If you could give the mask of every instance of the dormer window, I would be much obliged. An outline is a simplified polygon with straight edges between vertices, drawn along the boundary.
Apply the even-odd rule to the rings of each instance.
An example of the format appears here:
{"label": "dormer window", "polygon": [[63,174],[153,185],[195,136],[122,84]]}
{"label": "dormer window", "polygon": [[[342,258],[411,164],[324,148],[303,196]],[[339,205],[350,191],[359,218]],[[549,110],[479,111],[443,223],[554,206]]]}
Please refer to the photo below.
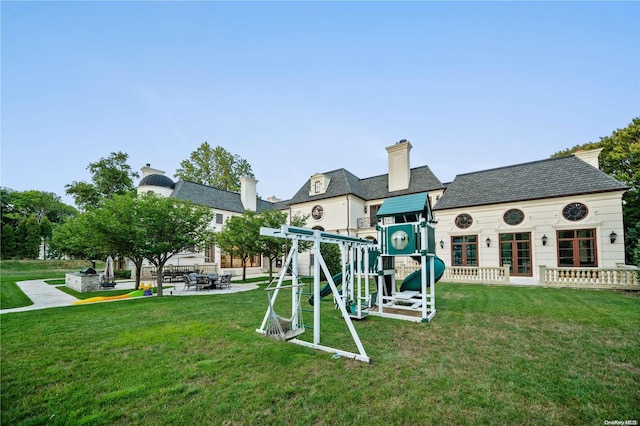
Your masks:
{"label": "dormer window", "polygon": [[309,196],[319,195],[326,193],[328,187],[331,180],[325,175],[319,173],[312,176],[310,180],[310,187]]}

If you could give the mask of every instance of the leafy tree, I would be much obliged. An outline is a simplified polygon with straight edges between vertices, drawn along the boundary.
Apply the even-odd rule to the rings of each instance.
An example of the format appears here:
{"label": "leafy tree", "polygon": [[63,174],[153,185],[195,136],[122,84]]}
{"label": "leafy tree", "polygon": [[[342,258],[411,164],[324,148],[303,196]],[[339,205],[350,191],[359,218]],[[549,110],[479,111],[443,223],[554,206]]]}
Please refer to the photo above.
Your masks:
{"label": "leafy tree", "polygon": [[[75,208],[62,202],[59,196],[53,193],[34,190],[22,191],[16,191],[3,187],[1,191],[2,201],[2,222],[4,231],[9,232],[8,227],[12,228],[13,232],[10,236],[16,240],[9,245],[13,248],[5,248],[3,252],[7,256],[26,256],[33,257],[35,241],[35,237],[30,235],[30,241],[25,240],[27,232],[25,226],[32,216],[40,228],[40,235],[44,244],[45,255],[47,246],[51,237],[52,229],[55,223],[61,223],[68,218],[75,216],[78,212]],[[31,224],[31,232],[35,232],[35,226]],[[23,226],[18,230],[20,222]]]}
{"label": "leafy tree", "polygon": [[5,220],[5,216],[11,212],[12,208],[12,204],[11,200],[12,196],[12,190],[6,187],[0,187],[0,204],[2,223],[3,225],[8,222],[6,218]]}
{"label": "leafy tree", "polygon": [[47,248],[50,242],[52,236],[53,228],[52,223],[47,216],[44,216],[40,222],[39,227],[40,225],[40,236],[42,240],[43,248],[43,258],[46,259],[47,257]]}
{"label": "leafy tree", "polygon": [[158,296],[162,296],[162,270],[167,261],[175,254],[192,247],[201,247],[211,240],[208,227],[213,218],[213,214],[209,208],[194,205],[190,202],[168,197],[162,197],[155,194],[145,194],[139,197],[132,194],[124,194],[105,201],[101,207],[82,214],[60,226],[54,232],[52,249],[58,252],[85,258],[105,258],[109,255],[129,257],[136,264],[137,274],[136,288],[138,288],[142,260],[146,259],[157,268],[157,278]]}
{"label": "leafy tree", "polygon": [[66,218],[71,217],[77,214],[77,210],[73,207],[63,203],[60,197],[54,193],[35,190],[19,191],[5,190],[10,194],[7,208],[9,216],[17,219],[34,215],[39,223],[46,217],[53,223],[62,223]]}
{"label": "leafy tree", "polygon": [[[342,259],[340,249],[337,244],[327,243],[320,243],[320,251],[328,269],[332,276],[333,276],[342,271]],[[321,270],[321,280],[327,280],[323,270]]]}
{"label": "leafy tree", "polygon": [[1,257],[4,259],[13,258],[11,257],[17,256],[16,237],[16,232],[13,227],[9,224],[2,225],[1,251]]}
{"label": "leafy tree", "polygon": [[143,234],[145,243],[140,253],[157,269],[157,296],[163,296],[162,285],[163,267],[172,256],[193,247],[201,248],[211,241],[212,231],[208,230],[213,217],[211,209],[188,202],[169,197],[162,197],[155,194],[145,194],[136,199],[136,216],[140,230]]}
{"label": "leafy tree", "polygon": [[91,259],[106,258],[108,253],[103,250],[101,242],[98,235],[92,230],[89,224],[89,218],[87,214],[81,214],[68,220],[63,224],[55,227],[49,249],[51,255],[57,256],[66,255],[73,257],[85,259]]}
{"label": "leafy tree", "polygon": [[20,221],[18,225],[16,242],[17,248],[17,253],[21,258],[34,259],[38,258],[41,240],[40,233],[40,227],[34,214],[27,218]]}
{"label": "leafy tree", "polygon": [[226,221],[222,230],[214,235],[214,243],[223,251],[241,259],[243,271],[243,280],[246,280],[246,263],[251,256],[260,254],[263,248],[261,239],[259,237],[259,229],[262,222],[255,212],[247,210],[240,216],[233,216]]}
{"label": "leafy tree", "polygon": [[232,154],[222,147],[218,146],[213,148],[205,141],[196,151],[192,152],[188,160],[183,160],[180,165],[175,174],[176,178],[214,187],[220,189],[235,192],[240,191],[240,177],[245,176],[249,176],[255,178],[250,164],[244,159],[237,155]]}
{"label": "leafy tree", "polygon": [[92,176],[90,183],[83,181],[79,182],[75,181],[65,186],[67,194],[73,196],[76,204],[83,210],[87,210],[93,208],[98,207],[103,200],[111,198],[115,194],[124,194],[130,192],[135,192],[134,179],[139,177],[138,173],[134,172],[127,163],[128,158],[128,154],[120,152],[113,152],[106,158],[100,158],[100,160],[94,163],[90,163],[87,168],[90,172]]}
{"label": "leafy tree", "polygon": [[582,145],[578,145],[566,150],[555,153],[552,157],[558,157],[571,154],[580,149],[590,149],[603,148],[599,163],[601,170],[624,183],[631,188],[623,195],[623,212],[626,241],[625,240],[626,259],[629,263],[633,262],[633,254],[638,244],[638,238],[633,236],[633,230],[640,222],[640,117],[636,117],[626,128],[615,130],[611,136],[601,137],[599,142],[590,142]]}
{"label": "leafy tree", "polygon": [[101,208],[95,209],[88,213],[88,225],[104,250],[113,257],[127,257],[134,263],[136,270],[136,279],[135,288],[139,289],[142,266],[144,259],[143,250],[146,244],[146,233],[141,226],[140,212],[135,194],[130,193],[123,195],[115,195],[110,199],[105,201]]}
{"label": "leafy tree", "polygon": [[[284,239],[274,237],[258,236],[261,241],[261,253],[269,260],[269,275],[270,281],[273,277],[273,262],[277,259],[282,257],[284,250]],[[280,226],[286,223],[286,213],[273,210],[263,211],[260,217],[260,226],[272,228],[280,228]]]}

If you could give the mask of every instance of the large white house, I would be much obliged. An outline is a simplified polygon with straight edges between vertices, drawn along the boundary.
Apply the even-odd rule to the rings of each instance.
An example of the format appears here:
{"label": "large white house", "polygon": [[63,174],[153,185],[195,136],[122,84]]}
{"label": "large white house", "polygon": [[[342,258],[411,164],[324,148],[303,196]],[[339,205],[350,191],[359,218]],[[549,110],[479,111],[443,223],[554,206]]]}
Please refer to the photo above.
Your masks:
{"label": "large white house", "polygon": [[[458,175],[451,183],[442,183],[427,166],[410,167],[411,142],[404,140],[387,147],[389,168],[388,174],[359,178],[344,168],[313,174],[289,200],[261,199],[256,196],[257,180],[243,177],[240,194],[186,181],[174,182],[160,170],[146,166],[142,168],[143,177],[138,186],[138,192],[152,191],[210,207],[216,213],[213,226],[220,229],[229,216],[240,215],[246,210],[260,211],[274,209],[287,212],[288,216],[308,215],[307,227],[367,238],[376,238],[376,213],[386,199],[409,194],[428,193],[437,222],[436,227],[437,255],[448,265],[444,280],[532,284],[585,284],[608,286],[631,280],[637,284],[635,276],[624,264],[624,243],[622,209],[622,197],[628,187],[598,169],[599,150],[583,151],[567,157],[548,159]],[[239,261],[211,246],[205,253],[188,253],[175,257],[173,264],[215,264],[221,270],[235,269],[241,266]],[[261,271],[269,267],[257,256],[249,265],[250,270]],[[301,271],[311,272],[311,262],[302,257]],[[410,262],[397,264],[399,274],[412,266]]]}

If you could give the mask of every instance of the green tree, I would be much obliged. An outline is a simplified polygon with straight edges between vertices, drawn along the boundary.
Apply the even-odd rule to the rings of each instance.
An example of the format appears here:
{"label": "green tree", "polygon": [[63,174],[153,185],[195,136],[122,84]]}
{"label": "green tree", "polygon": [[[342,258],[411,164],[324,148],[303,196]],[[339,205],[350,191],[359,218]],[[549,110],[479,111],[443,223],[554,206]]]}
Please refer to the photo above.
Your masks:
{"label": "green tree", "polygon": [[[261,241],[262,248],[261,253],[268,259],[269,265],[269,275],[270,281],[273,277],[273,264],[276,259],[281,258],[284,254],[288,253],[288,240],[282,238],[262,236],[257,236]],[[260,226],[277,229],[286,224],[287,214],[283,212],[272,210],[265,210],[260,215]],[[290,225],[297,226],[304,226],[309,216],[293,216],[290,221]],[[308,245],[299,245],[298,251],[303,251],[308,248]]]}
{"label": "green tree", "polygon": [[99,235],[93,230],[90,221],[90,216],[86,213],[82,213],[61,225],[55,226],[50,246],[50,251],[57,255],[64,254],[76,258],[91,260],[100,259],[104,259],[108,256],[109,252],[103,245]]}
{"label": "green tree", "polygon": [[157,268],[157,296],[163,296],[162,284],[163,268],[166,263],[173,255],[191,248],[202,248],[212,240],[209,226],[213,218],[213,214],[210,208],[195,205],[190,202],[168,197],[162,197],[155,194],[145,194],[136,199],[136,213],[137,223],[144,235],[144,245],[141,252],[144,257]]}
{"label": "green tree", "polygon": [[55,227],[53,233],[49,249],[50,255],[55,256],[65,255],[76,258],[87,259],[99,259],[106,258],[108,253],[104,250],[98,235],[92,230],[89,224],[89,218],[87,214],[81,214],[73,218],[69,219],[64,223]]}
{"label": "green tree", "polygon": [[35,215],[32,215],[20,221],[17,230],[17,236],[16,240],[17,244],[17,252],[20,257],[28,259],[34,259],[38,258],[41,240],[40,233],[40,227]]}
{"label": "green tree", "polygon": [[[332,276],[334,276],[338,273],[342,271],[342,259],[340,249],[337,244],[327,243],[320,243],[320,251],[328,269]],[[327,278],[321,269],[321,280],[327,280]]]}
{"label": "green tree", "polygon": [[147,234],[141,226],[140,210],[138,206],[138,200],[135,194],[130,193],[122,195],[115,195],[110,199],[105,201],[101,207],[88,212],[88,225],[95,237],[106,252],[113,257],[127,257],[134,263],[136,270],[136,277],[135,288],[139,289],[142,266],[144,259],[144,250]]}
{"label": "green tree", "polygon": [[[34,217],[40,228],[40,234],[44,248],[44,255],[46,251],[54,224],[63,222],[67,219],[76,215],[77,211],[74,207],[67,205],[61,201],[60,197],[53,193],[35,190],[21,191],[16,191],[3,187],[1,191],[2,201],[2,218],[3,230],[8,231],[8,225],[14,230],[10,237],[16,238],[10,246],[14,247],[4,253],[12,252],[12,256],[21,256],[28,252],[31,257],[34,251],[33,246],[35,237],[28,243],[25,239],[25,226],[30,217]],[[18,232],[18,227],[20,223],[24,224]],[[17,237],[20,232],[21,236]],[[31,247],[27,248],[30,243]]]}
{"label": "green tree", "polygon": [[246,280],[246,263],[250,257],[261,253],[262,249],[262,242],[259,236],[259,229],[262,222],[255,212],[247,210],[240,216],[233,216],[226,221],[222,230],[214,235],[214,241],[220,250],[239,258],[242,260],[243,276],[242,280]]}
{"label": "green tree", "polygon": [[76,205],[85,211],[92,208],[98,207],[103,200],[111,198],[115,194],[123,194],[135,191],[134,180],[139,177],[138,173],[134,172],[128,164],[128,154],[120,152],[113,152],[106,158],[100,158],[100,160],[94,163],[90,163],[87,169],[91,174],[91,182],[80,181],[80,182],[75,181],[65,186],[67,194],[73,196]]}
{"label": "green tree", "polygon": [[640,117],[635,117],[627,127],[615,130],[610,136],[601,137],[599,142],[591,142],[573,147],[553,154],[552,157],[557,157],[569,155],[580,149],[586,150],[599,148],[603,149],[600,155],[599,164],[601,170],[629,186],[631,188],[623,195],[623,211],[625,234],[625,249],[627,262],[632,263],[635,249],[638,245],[638,238],[633,236],[633,230],[640,222]]}
{"label": "green tree", "polygon": [[17,256],[16,237],[16,232],[13,227],[9,224],[4,224],[2,227],[1,249],[1,257],[4,259],[8,259]]}
{"label": "green tree", "polygon": [[180,167],[176,170],[175,177],[181,180],[185,180],[229,191],[236,192],[240,191],[240,177],[245,176],[255,178],[250,164],[238,155],[234,155],[230,153],[222,147],[218,146],[213,148],[205,141],[197,150],[191,153],[190,158],[181,162]]}
{"label": "green tree", "polygon": [[10,214],[16,218],[27,217],[34,214],[39,224],[46,217],[53,223],[62,223],[66,218],[76,216],[77,210],[73,207],[63,203],[60,197],[54,193],[35,190],[19,191],[14,191],[8,190],[11,194]]}
{"label": "green tree", "polygon": [[40,236],[42,240],[43,252],[43,258],[46,259],[47,257],[47,249],[49,245],[50,241],[52,237],[53,227],[52,223],[47,216],[44,216],[40,222],[39,227],[40,225]]}

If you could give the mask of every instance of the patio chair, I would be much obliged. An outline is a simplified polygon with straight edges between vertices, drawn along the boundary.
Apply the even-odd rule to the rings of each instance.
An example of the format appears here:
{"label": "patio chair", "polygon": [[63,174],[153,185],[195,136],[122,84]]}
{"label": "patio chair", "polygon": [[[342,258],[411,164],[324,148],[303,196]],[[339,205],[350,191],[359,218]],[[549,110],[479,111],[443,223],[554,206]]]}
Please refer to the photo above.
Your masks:
{"label": "patio chair", "polygon": [[219,284],[218,283],[219,288],[231,288],[231,279],[232,275],[230,274],[225,274],[220,277]]}
{"label": "patio chair", "polygon": [[195,276],[192,277],[188,275],[183,275],[184,285],[183,291],[184,290],[189,290],[192,286],[197,288],[197,281]]}

